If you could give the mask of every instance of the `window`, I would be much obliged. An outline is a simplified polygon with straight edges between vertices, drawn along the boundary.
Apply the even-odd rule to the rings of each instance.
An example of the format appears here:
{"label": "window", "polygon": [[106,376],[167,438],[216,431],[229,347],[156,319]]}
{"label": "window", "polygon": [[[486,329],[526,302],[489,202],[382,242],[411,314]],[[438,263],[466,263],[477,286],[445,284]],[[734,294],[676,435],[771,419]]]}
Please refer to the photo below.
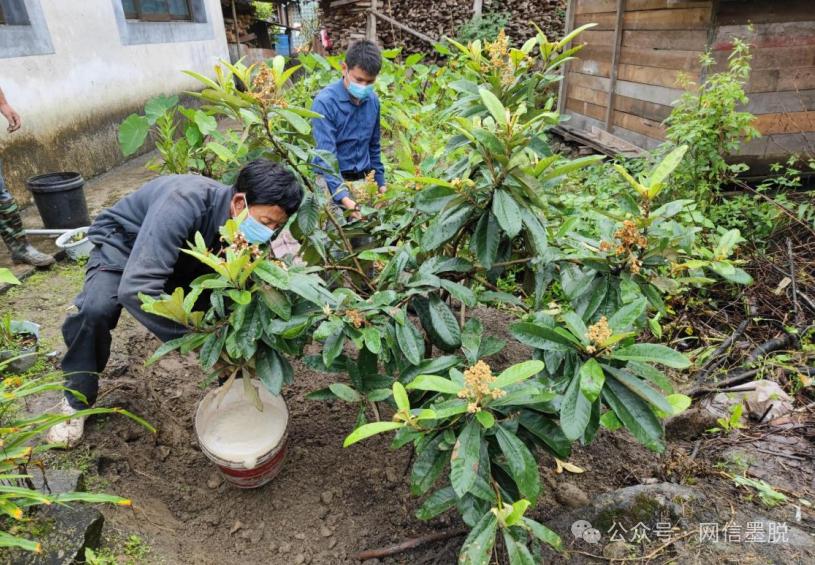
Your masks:
{"label": "window", "polygon": [[122,5],[126,18],[130,20],[155,21],[193,21],[192,12],[190,4],[190,0],[122,0]]}
{"label": "window", "polygon": [[20,25],[27,26],[31,23],[23,0],[0,0],[0,24],[11,25]]}

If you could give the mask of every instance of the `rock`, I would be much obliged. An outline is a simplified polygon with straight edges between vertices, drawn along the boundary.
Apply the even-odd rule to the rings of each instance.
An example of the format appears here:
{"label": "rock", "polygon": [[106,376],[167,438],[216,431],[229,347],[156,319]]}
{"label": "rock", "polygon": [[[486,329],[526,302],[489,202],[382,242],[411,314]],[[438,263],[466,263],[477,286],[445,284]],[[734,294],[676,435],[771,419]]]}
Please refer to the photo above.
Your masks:
{"label": "rock", "polygon": [[306,538],[305,534],[301,533],[297,533],[294,537],[299,540],[305,540]]}
{"label": "rock", "polygon": [[170,448],[166,446],[159,446],[158,448],[159,456],[162,461],[165,461],[169,456],[171,452]]}
{"label": "rock", "polygon": [[636,554],[636,548],[631,544],[621,541],[615,541],[606,545],[603,549],[603,556],[611,560],[616,559],[624,559]]}
{"label": "rock", "polygon": [[84,560],[85,548],[98,549],[105,517],[96,509],[90,506],[77,504],[70,506],[53,505],[39,508],[35,517],[48,525],[47,532],[39,536],[38,540],[42,545],[42,554],[27,553],[16,554],[9,562],[22,565],[70,565]]}
{"label": "rock", "polygon": [[701,404],[705,409],[720,418],[729,418],[732,407],[740,403],[745,405],[745,414],[760,423],[770,421],[791,412],[793,408],[792,400],[777,382],[766,380],[757,380],[730,388],[727,393],[718,393],[711,399],[707,399]]}
{"label": "rock", "polygon": [[82,471],[72,469],[66,470],[50,469],[46,471],[44,475],[41,469],[32,466],[28,469],[34,488],[46,494],[58,494],[85,490],[85,483]]}
{"label": "rock", "polygon": [[717,417],[706,409],[698,407],[694,407],[689,409],[678,415],[671,418],[666,421],[666,437],[670,440],[692,440],[700,436],[707,430],[717,425]]}
{"label": "rock", "polygon": [[323,504],[328,505],[332,504],[333,497],[333,493],[330,491],[323,491],[325,492],[321,493],[320,498]]}
{"label": "rock", "polygon": [[583,490],[571,483],[562,483],[557,486],[554,494],[557,501],[561,504],[570,508],[578,508],[587,505],[589,502],[589,498]]}
{"label": "rock", "polygon": [[306,562],[306,558],[304,554],[297,554],[294,559],[294,561],[295,565],[300,565]]}
{"label": "rock", "polygon": [[238,519],[232,527],[229,532],[230,535],[233,535],[244,526],[243,525]]}
{"label": "rock", "polygon": [[333,534],[331,530],[327,527],[323,525],[320,529],[320,533],[322,537],[331,537]]}
{"label": "rock", "polygon": [[337,544],[337,540],[335,538],[331,538],[328,542],[328,547],[329,549],[333,549],[336,545]]}
{"label": "rock", "polygon": [[284,554],[286,554],[290,552],[292,547],[290,543],[286,542],[283,542],[279,547],[279,553]]}
{"label": "rock", "polygon": [[207,481],[207,486],[211,489],[215,489],[219,487],[223,482],[223,478],[219,472],[214,472]]}
{"label": "rock", "polygon": [[119,430],[119,436],[126,442],[130,443],[138,440],[143,437],[145,432],[144,428],[133,423],[129,423],[123,428]]}

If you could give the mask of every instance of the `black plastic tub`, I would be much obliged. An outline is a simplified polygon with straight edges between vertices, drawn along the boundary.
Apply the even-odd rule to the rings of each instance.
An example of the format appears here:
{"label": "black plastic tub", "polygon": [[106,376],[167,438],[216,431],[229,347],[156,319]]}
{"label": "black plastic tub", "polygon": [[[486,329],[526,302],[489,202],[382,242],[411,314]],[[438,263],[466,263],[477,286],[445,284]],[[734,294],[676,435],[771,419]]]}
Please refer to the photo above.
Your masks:
{"label": "black plastic tub", "polygon": [[78,172],[55,172],[30,177],[27,181],[27,186],[33,195],[37,207],[46,229],[69,229],[88,226],[90,222],[84,191],[85,180]]}

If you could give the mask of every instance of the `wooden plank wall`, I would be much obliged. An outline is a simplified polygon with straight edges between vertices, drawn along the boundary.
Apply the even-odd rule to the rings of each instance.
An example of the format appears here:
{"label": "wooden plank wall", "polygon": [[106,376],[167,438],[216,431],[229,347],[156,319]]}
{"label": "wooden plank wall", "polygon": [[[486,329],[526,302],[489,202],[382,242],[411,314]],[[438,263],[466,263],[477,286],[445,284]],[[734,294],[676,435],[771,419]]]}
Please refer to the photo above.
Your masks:
{"label": "wooden plank wall", "polygon": [[[752,75],[746,89],[750,100],[748,110],[757,116],[755,124],[763,136],[745,145],[741,153],[754,168],[781,160],[791,153],[815,155],[815,12],[812,0],[786,0],[782,3],[763,0],[720,0],[717,29],[712,47],[717,63],[717,70],[726,68],[727,57],[732,52],[732,37],[739,37],[752,45]],[[751,31],[749,23],[754,22]]]}
{"label": "wooden plank wall", "polygon": [[[694,81],[701,79],[699,58],[708,44],[713,6],[712,0],[626,0],[613,106],[611,133],[647,149],[655,148],[664,138],[664,127],[660,124],[670,112],[670,104],[682,94],[678,81],[680,73],[685,73]],[[565,78],[566,112],[572,119],[566,123],[589,131],[593,125],[604,129],[611,81],[611,63],[614,46],[617,0],[573,0],[574,27],[593,22],[599,25],[580,36],[586,45],[579,55],[579,60],[570,64]]]}

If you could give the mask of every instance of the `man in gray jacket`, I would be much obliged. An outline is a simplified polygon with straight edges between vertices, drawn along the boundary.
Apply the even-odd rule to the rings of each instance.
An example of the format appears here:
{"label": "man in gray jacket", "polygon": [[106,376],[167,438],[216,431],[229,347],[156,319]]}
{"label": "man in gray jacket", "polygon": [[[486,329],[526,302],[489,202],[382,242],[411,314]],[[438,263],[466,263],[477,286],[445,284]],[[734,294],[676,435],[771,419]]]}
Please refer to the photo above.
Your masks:
{"label": "man in gray jacket", "polygon": [[[271,161],[261,159],[248,163],[240,172],[234,187],[226,186],[208,178],[194,175],[177,175],[163,176],[149,182],[99,215],[88,232],[89,238],[95,245],[88,262],[83,290],[74,301],[79,311],[67,317],[61,330],[68,350],[62,361],[62,369],[67,374],[66,387],[84,394],[86,403],[67,392],[61,407],[62,414],[70,414],[94,404],[98,390],[98,375],[104,370],[110,354],[111,331],[116,327],[122,307],[164,342],[184,335],[186,329],[168,320],[142,311],[139,293],[155,297],[189,285],[195,278],[212,271],[194,258],[179,251],[200,232],[210,249],[221,248],[219,228],[231,217],[236,217],[248,207],[249,213],[238,227],[250,243],[268,244],[300,205],[303,197],[302,188],[292,172]],[[48,441],[72,447],[82,438],[85,420],[78,416],[53,427],[48,434]]]}

